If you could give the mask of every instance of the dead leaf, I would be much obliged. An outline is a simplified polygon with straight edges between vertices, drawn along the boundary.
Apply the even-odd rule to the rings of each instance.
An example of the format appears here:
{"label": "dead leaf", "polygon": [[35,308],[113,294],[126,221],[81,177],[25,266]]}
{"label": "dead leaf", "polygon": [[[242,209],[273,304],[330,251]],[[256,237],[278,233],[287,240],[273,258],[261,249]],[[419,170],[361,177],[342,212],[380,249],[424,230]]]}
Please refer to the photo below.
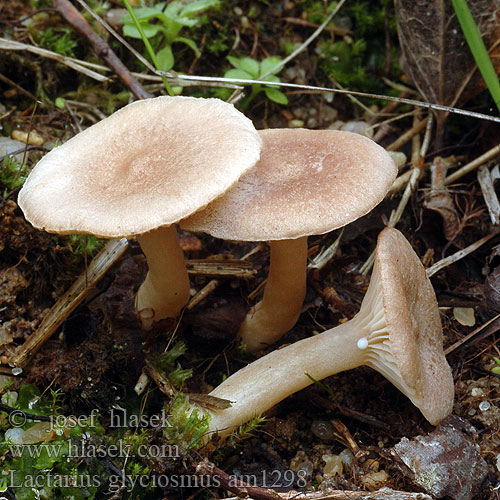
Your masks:
{"label": "dead leaf", "polygon": [[431,189],[424,199],[424,207],[435,212],[439,213],[442,219],[445,238],[449,241],[453,240],[458,234],[460,226],[460,220],[450,193],[445,185],[444,181],[446,177],[447,170],[450,165],[450,160],[444,158],[436,157],[431,168],[432,179],[431,182]]}
{"label": "dead leaf", "polygon": [[[484,82],[478,71],[455,14],[452,4],[449,0],[395,0],[398,33],[402,54],[401,67],[425,99],[430,102],[450,106],[458,106],[485,88]],[[495,67],[498,68],[500,61],[500,45],[498,41],[500,30],[500,9],[498,0],[476,0],[468,4]],[[442,125],[447,115],[444,111],[436,113],[438,130],[442,130]]]}
{"label": "dead leaf", "polygon": [[392,454],[402,462],[401,466],[404,474],[410,476],[414,483],[419,485],[428,493],[438,498],[448,496],[456,500],[469,500],[477,494],[481,492],[489,472],[488,466],[479,453],[479,446],[474,443],[474,435],[477,435],[477,430],[459,417],[451,416],[444,421],[431,433],[425,436],[419,436],[412,440],[404,438],[392,448]]}

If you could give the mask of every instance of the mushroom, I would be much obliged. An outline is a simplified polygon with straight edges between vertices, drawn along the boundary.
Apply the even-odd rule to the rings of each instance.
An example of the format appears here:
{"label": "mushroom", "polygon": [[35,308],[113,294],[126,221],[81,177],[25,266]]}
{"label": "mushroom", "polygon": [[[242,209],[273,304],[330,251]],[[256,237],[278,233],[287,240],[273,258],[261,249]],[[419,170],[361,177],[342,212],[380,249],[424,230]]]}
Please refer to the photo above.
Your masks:
{"label": "mushroom", "polygon": [[260,130],[263,143],[260,161],[225,195],[181,223],[182,227],[194,231],[204,231],[218,238],[249,241],[271,240],[270,268],[262,300],[254,306],[241,325],[238,335],[250,351],[255,351],[275,342],[297,322],[305,295],[307,267],[307,235],[325,233],[343,226],[368,213],[382,200],[395,179],[397,171],[393,161],[384,149],[366,137],[348,132],[329,130],[285,129]]}
{"label": "mushroom", "polygon": [[372,278],[358,314],[349,321],[313,337],[307,338],[272,352],[253,362],[229,377],[209,394],[233,402],[229,408],[211,412],[210,431],[226,435],[243,423],[264,412],[287,397],[313,383],[305,372],[318,381],[342,371],[365,365],[377,370],[408,397],[430,423],[435,425],[452,412],[454,389],[452,374],[443,352],[441,323],[436,299],[432,286],[418,257],[402,234],[397,229],[385,228],[379,236]]}
{"label": "mushroom", "polygon": [[26,217],[35,227],[56,233],[88,233],[105,238],[136,236],[146,256],[149,272],[136,297],[136,307],[146,328],[158,320],[176,316],[189,298],[189,282],[182,252],[178,243],[175,223],[202,208],[226,191],[260,158],[261,140],[251,121],[229,104],[217,99],[165,96],[131,103],[48,153],[33,169],[19,194],[18,202]]}

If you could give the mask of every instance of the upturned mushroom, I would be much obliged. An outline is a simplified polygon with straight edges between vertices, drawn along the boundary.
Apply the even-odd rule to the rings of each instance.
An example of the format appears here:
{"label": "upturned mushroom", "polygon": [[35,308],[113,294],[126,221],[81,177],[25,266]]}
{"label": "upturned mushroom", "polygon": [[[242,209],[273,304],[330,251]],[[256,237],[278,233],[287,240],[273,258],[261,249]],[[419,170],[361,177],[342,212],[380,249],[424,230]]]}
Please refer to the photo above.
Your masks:
{"label": "upturned mushroom", "polygon": [[251,121],[229,104],[217,99],[203,99],[187,97],[160,97],[131,103],[107,118],[85,130],[49,153],[34,167],[19,194],[18,202],[26,217],[35,227],[54,233],[88,233],[105,238],[136,236],[146,256],[149,271],[136,296],[136,307],[146,329],[154,322],[177,315],[189,298],[189,282],[182,252],[178,243],[175,223],[204,207],[227,190],[260,158],[261,140]]}
{"label": "upturned mushroom", "polygon": [[454,389],[452,374],[443,352],[441,323],[435,295],[432,286],[418,257],[402,234],[395,229],[385,228],[379,236],[375,264],[370,284],[358,314],[351,320],[316,336],[305,339],[265,355],[232,375],[209,394],[231,401],[232,407],[211,412],[210,433],[228,434],[241,424],[264,412],[287,397],[311,384],[311,380],[305,371],[318,381],[342,371],[365,365],[377,370],[408,397],[430,423],[435,425],[452,412]]}
{"label": "upturned mushroom", "polygon": [[315,234],[322,234],[346,225],[369,212],[383,199],[396,177],[397,170],[391,158],[384,149],[366,137],[348,132],[328,130],[286,129],[260,130],[263,143],[260,161],[231,190],[202,210],[182,222],[182,227],[194,231],[203,231],[222,239],[249,241],[271,240],[270,266],[262,300],[253,307],[241,325],[238,335],[250,351],[255,351],[275,342],[295,324],[299,316],[306,289],[307,257],[307,236]]}

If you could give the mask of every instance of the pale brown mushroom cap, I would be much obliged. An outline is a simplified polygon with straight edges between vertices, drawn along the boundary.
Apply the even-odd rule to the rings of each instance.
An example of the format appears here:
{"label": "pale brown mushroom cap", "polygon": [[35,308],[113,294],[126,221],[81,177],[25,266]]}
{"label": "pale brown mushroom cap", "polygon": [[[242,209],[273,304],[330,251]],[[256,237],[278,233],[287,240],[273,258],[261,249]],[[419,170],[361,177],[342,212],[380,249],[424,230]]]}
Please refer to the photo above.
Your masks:
{"label": "pale brown mushroom cap", "polygon": [[405,237],[397,229],[385,228],[379,236],[376,252],[376,260],[381,283],[382,297],[392,353],[396,361],[404,381],[414,394],[413,401],[431,423],[436,424],[453,411],[454,386],[452,374],[443,352],[442,328],[435,294],[432,286],[418,257]]}
{"label": "pale brown mushroom cap", "polygon": [[261,140],[251,121],[229,104],[217,99],[204,99],[188,97],[159,97],[132,103],[84,131],[50,152],[35,166],[19,194],[18,201],[27,219],[36,227],[50,232],[67,233],[89,233],[108,238],[141,234],[176,222],[208,204],[227,190],[259,159]]}
{"label": "pale brown mushroom cap", "polygon": [[195,231],[204,231],[218,238],[251,241],[290,239],[315,234],[321,234],[343,226],[366,214],[382,200],[395,179],[397,170],[392,159],[384,149],[364,136],[344,131],[295,129],[270,129],[260,131],[263,143],[260,161],[232,188],[222,197],[182,223],[183,228]]}

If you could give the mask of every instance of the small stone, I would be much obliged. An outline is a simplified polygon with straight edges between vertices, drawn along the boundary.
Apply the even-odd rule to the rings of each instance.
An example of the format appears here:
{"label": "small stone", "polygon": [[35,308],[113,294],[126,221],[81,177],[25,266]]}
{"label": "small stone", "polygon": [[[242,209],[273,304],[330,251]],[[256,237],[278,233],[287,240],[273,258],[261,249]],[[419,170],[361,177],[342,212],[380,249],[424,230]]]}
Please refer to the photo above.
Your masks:
{"label": "small stone", "polygon": [[373,137],[373,128],[368,123],[361,121],[350,121],[342,125],[341,130],[360,134],[370,138]]}
{"label": "small stone", "polygon": [[480,388],[475,387],[471,389],[471,395],[474,397],[479,397],[484,395],[484,391]]}
{"label": "small stone", "polygon": [[479,447],[472,437],[477,436],[477,430],[464,420],[452,415],[446,419],[432,432],[424,436],[419,436],[412,440],[404,438],[393,447],[393,454],[399,458],[409,470],[402,469],[403,473],[411,478],[412,482],[419,485],[428,493],[438,499],[445,496],[458,500],[470,500],[484,490],[484,483],[487,479],[489,471],[488,466],[480,454]]}
{"label": "small stone", "polygon": [[476,322],[475,317],[475,313],[473,308],[453,307],[453,313],[455,320],[459,322],[462,326],[474,326]]}
{"label": "small stone", "polygon": [[12,139],[26,143],[30,145],[34,145],[41,146],[44,142],[43,138],[39,135],[37,131],[31,129],[30,133],[15,129],[11,135]]}
{"label": "small stone", "polygon": [[388,151],[388,153],[391,157],[398,168],[401,167],[407,163],[407,159],[406,155],[402,152],[396,151]]}
{"label": "small stone", "polygon": [[479,405],[479,409],[482,411],[487,411],[489,410],[491,406],[490,402],[486,401],[482,401]]}
{"label": "small stone", "polygon": [[22,428],[14,427],[13,428],[9,428],[5,433],[5,441],[9,441],[13,444],[22,444],[23,441],[24,431]]}
{"label": "small stone", "polygon": [[307,127],[311,129],[316,128],[318,125],[318,121],[314,118],[309,118],[307,121]]}
{"label": "small stone", "polygon": [[[24,142],[22,142],[5,137],[0,137],[0,161],[7,155],[15,151],[23,150],[26,146]],[[14,156],[19,163],[23,161],[24,152],[21,152]]]}
{"label": "small stone", "polygon": [[12,375],[16,376],[20,375],[23,371],[24,370],[20,367],[16,367],[12,369]]}
{"label": "small stone", "polygon": [[308,458],[304,451],[299,450],[291,461],[290,464],[290,470],[291,470],[303,476],[303,477],[310,478],[312,475],[314,468],[312,462]]}
{"label": "small stone", "polygon": [[293,119],[288,122],[288,126],[291,128],[302,128],[304,125],[304,121],[299,119]]}
{"label": "small stone", "polygon": [[376,472],[372,472],[360,477],[360,480],[363,486],[368,489],[377,489],[385,483],[389,479],[389,475],[384,470]]}
{"label": "small stone", "polygon": [[353,466],[354,462],[354,456],[352,452],[347,448],[346,447],[339,455],[343,465],[347,468],[351,468]]}
{"label": "small stone", "polygon": [[326,454],[322,456],[322,460],[325,462],[325,466],[323,469],[323,475],[325,479],[331,478],[337,475],[342,475],[343,471],[343,466],[341,458],[337,455]]}
{"label": "small stone", "polygon": [[311,430],[314,435],[319,438],[325,441],[329,441],[333,439],[334,435],[334,429],[332,424],[328,421],[318,420],[314,420],[311,426]]}
{"label": "small stone", "polygon": [[2,395],[1,398],[1,402],[5,405],[12,407],[15,405],[18,399],[18,393],[14,391],[8,391]]}

